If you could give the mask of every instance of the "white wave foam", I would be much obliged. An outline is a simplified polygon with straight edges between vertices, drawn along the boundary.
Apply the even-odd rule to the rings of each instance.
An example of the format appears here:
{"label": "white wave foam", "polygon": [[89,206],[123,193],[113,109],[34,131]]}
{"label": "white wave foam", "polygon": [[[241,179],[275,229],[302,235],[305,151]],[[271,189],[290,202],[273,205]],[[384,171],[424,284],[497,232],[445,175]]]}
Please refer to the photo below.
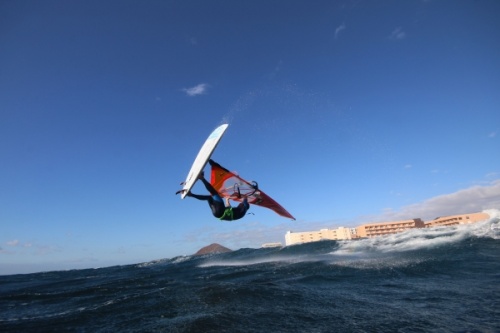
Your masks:
{"label": "white wave foam", "polygon": [[172,263],[175,264],[181,263],[189,260],[194,256],[186,255],[188,256],[179,256],[175,258],[172,259]]}
{"label": "white wave foam", "polygon": [[494,239],[500,239],[500,210],[496,209],[491,209],[489,210],[485,210],[484,212],[490,215],[490,219],[486,223],[478,224],[475,231],[477,236],[482,237],[490,237]]}
{"label": "white wave foam", "polygon": [[158,265],[168,264],[169,263],[176,264],[181,263],[185,261],[189,260],[193,257],[191,256],[180,256],[170,259],[160,259],[142,263],[136,264],[136,267],[141,268]]}
{"label": "white wave foam", "polygon": [[294,263],[298,262],[297,258],[279,257],[261,257],[257,258],[248,259],[232,260],[209,260],[197,266],[200,267],[205,267],[226,266],[246,266],[262,264],[277,262],[287,262]]}
{"label": "white wave foam", "polygon": [[472,236],[499,239],[500,235],[500,210],[488,210],[484,212],[489,214],[490,218],[482,222],[457,226],[413,229],[400,233],[372,238],[341,243],[339,249],[333,252],[334,255],[346,255],[363,252],[400,252],[428,248],[433,248],[444,245],[458,242],[468,237]]}
{"label": "white wave foam", "polygon": [[486,237],[500,239],[500,209],[484,211],[491,216],[488,220],[476,223],[449,227],[444,227],[413,229],[401,233],[367,239],[352,241],[339,241],[339,248],[327,254],[310,253],[290,254],[279,253],[255,258],[229,259],[213,258],[202,263],[197,267],[232,266],[246,266],[270,263],[289,265],[307,262],[326,262],[334,265],[357,268],[365,268],[400,267],[415,264],[427,260],[426,258],[420,258],[401,256],[402,252],[424,249],[430,249],[459,242],[470,237]]}

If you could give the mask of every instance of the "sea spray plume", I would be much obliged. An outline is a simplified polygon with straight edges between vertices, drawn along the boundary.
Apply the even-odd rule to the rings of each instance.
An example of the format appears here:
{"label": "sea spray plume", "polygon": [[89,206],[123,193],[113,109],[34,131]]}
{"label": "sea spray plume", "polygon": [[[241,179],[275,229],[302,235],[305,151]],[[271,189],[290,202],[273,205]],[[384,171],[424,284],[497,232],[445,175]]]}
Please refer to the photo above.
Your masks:
{"label": "sea spray plume", "polygon": [[396,234],[352,241],[324,241],[288,246],[281,249],[261,249],[255,250],[243,249],[236,251],[230,255],[213,256],[200,263],[200,267],[227,266],[243,266],[273,263],[277,264],[290,265],[309,262],[322,262],[335,265],[362,268],[398,267],[412,265],[425,261],[427,257],[420,255],[422,252],[452,246],[470,238],[483,237],[498,239],[500,232],[500,212],[497,210],[487,211],[491,218],[483,222],[449,227],[442,227],[415,229]]}
{"label": "sea spray plume", "polygon": [[[309,262],[321,262],[333,265],[363,269],[390,267],[399,267],[418,264],[428,257],[415,255],[405,257],[400,254],[411,252],[417,253],[421,250],[437,249],[450,245],[457,244],[466,238],[483,238],[500,239],[500,210],[493,209],[484,211],[491,216],[488,220],[476,223],[451,227],[440,227],[424,229],[415,229],[397,234],[368,239],[352,241],[324,241],[294,245],[281,248],[253,249],[241,249],[229,254],[211,255],[196,259],[197,267],[204,268],[222,266],[232,267],[264,264],[291,265]],[[139,267],[153,265],[168,265],[194,261],[192,256],[181,256],[170,259],[166,259],[140,264]]]}
{"label": "sea spray plume", "polygon": [[496,209],[491,209],[483,211],[491,217],[489,219],[483,222],[478,223],[470,225],[471,229],[474,235],[478,237],[482,237],[496,239],[500,239],[500,210]]}
{"label": "sea spray plume", "polygon": [[223,117],[221,122],[231,124],[234,118],[241,114],[244,114],[247,110],[253,103],[257,95],[255,91],[249,91],[244,94],[237,99],[235,103],[231,106],[227,113]]}
{"label": "sea spray plume", "polygon": [[[363,252],[399,252],[430,248],[452,243],[458,242],[468,237],[474,236],[481,237],[489,237],[493,238],[498,237],[498,233],[493,232],[498,228],[499,217],[493,217],[485,221],[472,224],[454,226],[450,227],[442,227],[415,229],[408,230],[400,233],[348,242],[341,243],[340,249],[333,253],[345,255]],[[499,214],[497,210],[496,214]]]}
{"label": "sea spray plume", "polygon": [[340,242],[339,249],[331,253],[333,265],[363,269],[374,269],[393,268],[412,267],[437,260],[433,253],[440,252],[445,249],[460,248],[466,242],[479,238],[499,239],[500,231],[500,212],[496,210],[486,211],[490,215],[489,219],[478,223],[446,227],[438,227],[425,229],[414,229],[396,234],[353,241]]}

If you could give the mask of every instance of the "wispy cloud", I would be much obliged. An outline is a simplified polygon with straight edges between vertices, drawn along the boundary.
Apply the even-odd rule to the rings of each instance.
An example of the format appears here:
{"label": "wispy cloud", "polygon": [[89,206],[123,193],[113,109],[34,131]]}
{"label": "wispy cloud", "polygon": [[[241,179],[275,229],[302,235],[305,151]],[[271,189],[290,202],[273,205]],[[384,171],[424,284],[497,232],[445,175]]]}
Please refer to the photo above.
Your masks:
{"label": "wispy cloud", "polygon": [[406,34],[401,27],[397,27],[395,30],[394,29],[390,35],[390,39],[398,40],[402,40],[402,39],[406,38]]}
{"label": "wispy cloud", "polygon": [[[500,180],[498,179],[483,186],[475,186],[452,193],[434,197],[419,203],[405,206],[398,210],[386,209],[378,215],[352,217],[351,220],[314,222],[310,221],[294,222],[294,231],[318,230],[322,228],[335,228],[339,226],[355,226],[365,223],[380,221],[393,221],[418,218],[428,221],[440,216],[480,212],[489,209],[500,209]],[[217,242],[232,249],[259,246],[266,242],[274,242],[279,241],[284,243],[285,232],[291,228],[289,222],[274,226],[270,226],[257,222],[241,224],[241,230],[236,230],[225,232],[221,232],[215,229],[206,231],[205,233],[197,232],[196,236],[192,235],[190,241],[201,245],[213,242]]]}
{"label": "wispy cloud", "polygon": [[18,241],[20,240],[14,239],[16,240],[7,241],[6,244],[10,246],[14,247],[18,246],[20,242]]}
{"label": "wispy cloud", "polygon": [[19,253],[39,255],[44,255],[55,252],[60,252],[61,250],[59,247],[55,246],[39,244],[34,244],[30,242],[22,242],[18,239],[13,239],[4,243],[9,247],[16,249],[11,250],[16,252],[12,252],[4,248],[0,253],[8,253],[10,254],[15,253]]}
{"label": "wispy cloud", "polygon": [[342,24],[335,29],[335,34],[334,38],[337,39],[342,31],[346,29],[346,26],[344,22],[343,24]]}
{"label": "wispy cloud", "polygon": [[488,137],[491,138],[495,138],[497,136],[497,132],[492,132],[490,133],[489,133]]}
{"label": "wispy cloud", "polygon": [[500,176],[498,172],[491,172],[485,175],[487,176],[484,176],[488,179],[496,179]]}
{"label": "wispy cloud", "polygon": [[500,208],[500,180],[496,180],[485,186],[475,186],[452,193],[434,197],[419,203],[414,204],[403,207],[397,211],[387,211],[377,218],[377,220],[385,220],[387,221],[414,218],[421,218],[424,220],[430,220],[436,217],[441,216],[471,213],[478,212],[488,209],[496,209]]}
{"label": "wispy cloud", "polygon": [[188,96],[195,96],[205,94],[208,88],[208,84],[202,83],[190,88],[186,88],[182,89]]}

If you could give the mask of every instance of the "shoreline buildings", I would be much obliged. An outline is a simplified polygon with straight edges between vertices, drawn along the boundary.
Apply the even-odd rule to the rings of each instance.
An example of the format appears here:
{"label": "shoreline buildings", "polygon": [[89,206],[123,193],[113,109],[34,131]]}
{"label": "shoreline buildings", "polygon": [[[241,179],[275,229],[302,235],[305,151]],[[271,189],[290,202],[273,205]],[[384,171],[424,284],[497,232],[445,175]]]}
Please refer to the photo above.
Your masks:
{"label": "shoreline buildings", "polygon": [[291,245],[318,241],[323,240],[346,240],[375,237],[402,232],[414,228],[429,228],[441,226],[449,226],[479,222],[488,219],[489,215],[485,213],[472,213],[470,214],[465,214],[442,217],[439,217],[429,222],[425,222],[418,218],[406,220],[387,222],[370,223],[361,225],[357,227],[351,228],[340,227],[335,229],[322,229],[318,231],[314,231],[298,232],[288,231],[285,236],[285,242],[286,246]]}

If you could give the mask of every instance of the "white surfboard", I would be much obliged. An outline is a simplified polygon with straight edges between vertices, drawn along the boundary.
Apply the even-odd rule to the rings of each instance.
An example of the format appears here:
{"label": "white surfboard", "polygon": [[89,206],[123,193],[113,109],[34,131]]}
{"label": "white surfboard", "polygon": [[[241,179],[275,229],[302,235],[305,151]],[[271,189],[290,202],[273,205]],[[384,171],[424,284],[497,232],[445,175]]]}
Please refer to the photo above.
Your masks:
{"label": "white surfboard", "polygon": [[186,195],[192,188],[196,182],[200,174],[204,168],[222,137],[226,130],[229,124],[223,124],[216,128],[209,136],[201,148],[189,172],[185,182],[183,183],[183,187],[180,193],[182,198],[183,200]]}

